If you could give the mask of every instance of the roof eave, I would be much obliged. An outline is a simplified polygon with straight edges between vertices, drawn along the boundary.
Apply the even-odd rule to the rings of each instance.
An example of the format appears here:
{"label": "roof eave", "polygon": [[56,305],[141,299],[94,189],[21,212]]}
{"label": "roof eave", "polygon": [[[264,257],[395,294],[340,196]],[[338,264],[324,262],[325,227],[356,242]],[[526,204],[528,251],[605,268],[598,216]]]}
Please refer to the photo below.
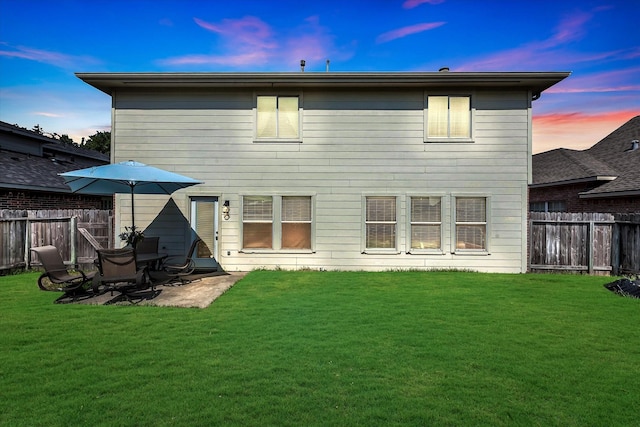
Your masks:
{"label": "roof eave", "polygon": [[544,183],[531,184],[528,188],[537,188],[552,187],[564,185],[568,185],[584,183],[593,182],[606,182],[615,180],[618,176],[612,176],[598,175],[594,176],[574,179]]}
{"label": "roof eave", "polygon": [[427,72],[423,73],[411,72],[376,72],[368,73],[356,72],[352,73],[334,72],[325,73],[311,72],[285,73],[76,73],[76,76],[88,84],[110,95],[118,88],[184,88],[193,87],[232,88],[243,87],[266,88],[307,87],[385,87],[389,88],[408,87],[458,87],[462,86],[477,87],[516,87],[527,88],[536,93],[540,93],[569,76],[571,72]]}
{"label": "roof eave", "polygon": [[613,191],[609,192],[591,193],[579,193],[579,198],[586,199],[613,198],[611,197],[631,197],[640,196],[640,189],[634,189],[636,190]]}

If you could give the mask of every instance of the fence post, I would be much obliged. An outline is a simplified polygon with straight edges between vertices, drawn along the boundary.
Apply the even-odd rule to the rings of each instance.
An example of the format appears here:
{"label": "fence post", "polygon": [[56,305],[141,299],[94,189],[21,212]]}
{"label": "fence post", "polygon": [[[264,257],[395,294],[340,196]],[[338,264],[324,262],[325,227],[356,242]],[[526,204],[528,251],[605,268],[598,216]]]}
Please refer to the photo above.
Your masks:
{"label": "fence post", "polygon": [[26,220],[25,231],[25,236],[24,243],[25,241],[24,253],[24,257],[25,267],[27,270],[30,269],[30,260],[31,234],[30,232],[31,228],[31,224],[29,219]]}
{"label": "fence post", "polygon": [[616,215],[615,220],[616,221],[613,225],[612,230],[612,251],[611,255],[612,271],[612,275],[617,276],[619,275],[620,263],[620,234],[621,228],[618,222],[618,218]]}
{"label": "fence post", "polygon": [[78,267],[76,246],[77,242],[77,229],[78,217],[73,215],[70,219],[70,260],[72,264],[77,268]]}
{"label": "fence post", "polygon": [[592,275],[594,271],[594,261],[595,243],[594,239],[595,235],[595,225],[593,219],[589,221],[588,239],[587,240],[588,248],[587,246],[588,254],[588,274]]}

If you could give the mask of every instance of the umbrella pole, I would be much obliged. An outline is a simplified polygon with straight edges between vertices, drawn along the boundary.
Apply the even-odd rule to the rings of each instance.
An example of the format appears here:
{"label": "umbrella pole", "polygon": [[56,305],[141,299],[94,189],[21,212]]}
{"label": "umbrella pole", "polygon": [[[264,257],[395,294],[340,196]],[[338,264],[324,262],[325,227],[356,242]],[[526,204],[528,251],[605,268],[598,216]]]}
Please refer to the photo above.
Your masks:
{"label": "umbrella pole", "polygon": [[131,192],[131,196],[132,214],[132,227],[135,227],[135,217],[134,198],[134,184],[132,184],[130,183]]}

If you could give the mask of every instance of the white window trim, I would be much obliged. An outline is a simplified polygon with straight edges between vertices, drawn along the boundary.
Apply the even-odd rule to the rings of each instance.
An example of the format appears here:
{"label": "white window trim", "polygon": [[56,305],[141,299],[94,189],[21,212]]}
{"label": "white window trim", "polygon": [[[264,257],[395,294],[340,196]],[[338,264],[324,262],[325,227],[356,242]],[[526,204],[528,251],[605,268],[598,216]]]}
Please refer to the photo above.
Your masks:
{"label": "white window trim", "polygon": [[[361,200],[361,253],[364,254],[387,255],[396,255],[401,253],[400,248],[400,240],[401,236],[404,232],[402,221],[401,208],[403,200],[400,194],[369,193],[371,194],[363,194]],[[395,223],[396,227],[395,234],[396,239],[394,248],[367,248],[366,243],[366,224],[366,212],[367,206],[366,201],[367,197],[394,197],[396,202],[396,219]]]}
{"label": "white window trim", "polygon": [[[249,196],[259,196],[272,197],[273,208],[272,229],[272,248],[240,248],[239,253],[251,254],[258,253],[297,254],[311,254],[316,253],[316,194],[302,193],[264,193],[252,193],[240,194],[240,214],[238,219],[239,223],[239,243],[242,247],[244,240],[243,234],[244,230],[243,224],[244,222],[242,217],[244,197]],[[281,248],[282,240],[282,196],[290,196],[311,197],[311,249],[285,249]]]}
{"label": "white window trim", "polygon": [[[446,214],[448,207],[449,200],[445,193],[417,193],[415,194],[407,194],[406,203],[407,203],[406,214],[406,246],[405,250],[408,255],[442,255],[446,254],[445,247],[445,228]],[[441,204],[440,238],[440,249],[419,249],[411,247],[412,228],[411,205],[411,199],[414,197],[436,197],[440,198]]]}
{"label": "white window trim", "polygon": [[[491,239],[491,196],[485,193],[453,193],[451,199],[452,222],[450,246],[451,253],[457,255],[479,255],[483,256],[490,255]],[[482,223],[478,222],[478,223],[469,222],[464,224],[485,224],[485,249],[457,249],[457,218],[456,199],[459,198],[485,198],[485,216],[486,222]]]}
{"label": "white window trim", "polygon": [[[302,92],[283,91],[281,92],[255,92],[253,96],[253,143],[303,143],[303,138],[302,118],[303,114],[303,96]],[[293,97],[298,97],[298,138],[281,138],[277,137],[261,138],[257,137],[257,100],[259,96]]]}
{"label": "white window trim", "polygon": [[[429,92],[425,91],[423,94],[423,101],[424,105],[423,110],[423,124],[424,128],[423,137],[425,143],[474,143],[475,141],[474,136],[476,108],[475,107],[475,95],[474,91],[468,92]],[[428,96],[468,96],[470,99],[470,135],[468,138],[442,137],[429,137],[428,132]]]}

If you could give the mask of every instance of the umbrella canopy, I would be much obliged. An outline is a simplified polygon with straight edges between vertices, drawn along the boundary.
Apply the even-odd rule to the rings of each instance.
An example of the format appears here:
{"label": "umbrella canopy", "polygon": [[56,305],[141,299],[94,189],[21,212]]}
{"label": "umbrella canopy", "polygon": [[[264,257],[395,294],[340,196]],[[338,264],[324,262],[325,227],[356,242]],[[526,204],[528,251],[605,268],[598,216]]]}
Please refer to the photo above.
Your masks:
{"label": "umbrella canopy", "polygon": [[134,194],[165,194],[169,195],[180,189],[199,184],[204,182],[131,160],[124,162],[93,167],[60,174],[74,193],[79,193],[101,195],[112,195],[118,193],[130,193],[132,204],[132,225],[135,226],[134,203]]}

